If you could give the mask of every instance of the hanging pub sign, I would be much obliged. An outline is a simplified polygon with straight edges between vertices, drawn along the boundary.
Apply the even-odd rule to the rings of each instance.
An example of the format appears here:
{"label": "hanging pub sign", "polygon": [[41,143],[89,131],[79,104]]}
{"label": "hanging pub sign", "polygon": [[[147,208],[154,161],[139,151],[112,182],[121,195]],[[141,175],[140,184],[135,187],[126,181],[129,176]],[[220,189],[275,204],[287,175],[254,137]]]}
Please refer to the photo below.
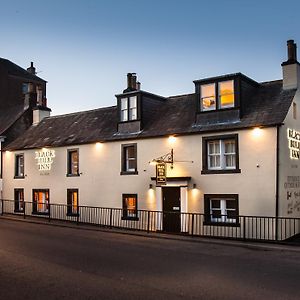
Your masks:
{"label": "hanging pub sign", "polygon": [[157,163],[156,166],[156,184],[158,185],[162,185],[166,184],[166,164],[164,163]]}
{"label": "hanging pub sign", "polygon": [[290,151],[290,158],[293,159],[299,159],[300,157],[300,132],[293,129],[288,128],[287,131],[288,144]]}

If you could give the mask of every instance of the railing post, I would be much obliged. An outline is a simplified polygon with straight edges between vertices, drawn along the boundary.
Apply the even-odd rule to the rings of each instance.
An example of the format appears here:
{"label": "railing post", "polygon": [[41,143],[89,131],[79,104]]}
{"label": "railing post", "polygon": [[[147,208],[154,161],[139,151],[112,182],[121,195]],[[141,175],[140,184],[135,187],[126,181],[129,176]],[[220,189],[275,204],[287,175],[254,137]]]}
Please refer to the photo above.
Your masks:
{"label": "railing post", "polygon": [[247,217],[243,216],[243,238],[244,242],[246,239],[246,218]]}
{"label": "railing post", "polygon": [[110,210],[110,228],[112,228],[112,212],[113,212],[111,207]]}
{"label": "railing post", "polygon": [[2,217],[4,213],[4,201],[5,200],[1,199],[1,213]]}
{"label": "railing post", "polygon": [[77,217],[77,225],[79,225],[79,220],[80,210],[80,206],[78,206]]}
{"label": "railing post", "polygon": [[191,233],[192,237],[194,234],[194,213],[192,213],[192,220]]}
{"label": "railing post", "polygon": [[148,211],[147,214],[147,233],[151,232],[150,231],[150,211]]}
{"label": "railing post", "polygon": [[24,200],[23,204],[24,202],[23,215],[24,220],[26,217],[26,203]]}
{"label": "railing post", "polygon": [[51,205],[49,202],[49,209],[48,220],[50,223],[51,219]]}

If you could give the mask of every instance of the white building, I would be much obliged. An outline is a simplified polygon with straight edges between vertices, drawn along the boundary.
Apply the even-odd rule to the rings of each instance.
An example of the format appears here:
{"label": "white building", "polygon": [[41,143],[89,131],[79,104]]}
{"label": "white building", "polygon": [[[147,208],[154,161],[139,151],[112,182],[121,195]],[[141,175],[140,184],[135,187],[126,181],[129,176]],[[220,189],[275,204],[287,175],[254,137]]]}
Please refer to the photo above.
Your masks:
{"label": "white building", "polygon": [[[34,202],[30,207],[30,213],[49,216],[49,208],[55,204],[69,204],[63,216],[70,219],[83,217],[84,209],[78,210],[78,206],[87,206],[120,209],[116,222],[118,226],[139,227],[146,223],[145,213],[138,210],[147,210],[163,212],[151,216],[150,230],[181,231],[199,234],[212,230],[220,229],[219,235],[236,235],[243,230],[243,235],[254,235],[255,226],[262,226],[257,222],[269,222],[257,236],[276,235],[288,230],[290,236],[298,230],[299,223],[294,224],[298,229],[292,231],[276,222],[277,217],[300,217],[300,125],[299,118],[300,96],[298,88],[300,81],[300,66],[296,57],[296,44],[288,40],[288,60],[282,64],[283,80],[259,83],[239,73],[194,81],[195,93],[165,98],[141,90],[135,74],[129,73],[127,89],[117,96],[117,106],[46,118],[47,110],[35,110],[34,123],[24,134],[6,146],[3,153],[3,198],[15,200],[11,212],[23,213],[24,201]],[[166,182],[161,184],[156,176],[156,163],[166,162]],[[272,219],[251,219],[252,225],[246,229],[246,223],[250,220],[239,216],[275,217]]]}

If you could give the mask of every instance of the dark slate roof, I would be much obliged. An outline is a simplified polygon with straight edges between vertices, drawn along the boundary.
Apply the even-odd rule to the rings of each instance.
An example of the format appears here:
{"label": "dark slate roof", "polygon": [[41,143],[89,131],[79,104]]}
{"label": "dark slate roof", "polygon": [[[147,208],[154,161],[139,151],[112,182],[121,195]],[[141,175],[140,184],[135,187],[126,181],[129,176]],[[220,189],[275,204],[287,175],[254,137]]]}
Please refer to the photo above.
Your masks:
{"label": "dark slate roof", "polygon": [[256,93],[246,100],[243,116],[240,120],[221,124],[201,125],[195,123],[195,94],[192,94],[170,97],[161,103],[160,109],[153,114],[151,118],[147,118],[142,131],[130,134],[121,134],[117,132],[118,115],[116,106],[46,118],[38,126],[32,126],[20,137],[6,147],[5,150],[27,149],[45,147],[49,146],[53,147],[89,143],[100,141],[126,140],[134,138],[143,138],[163,136],[173,134],[188,134],[224,130],[234,130],[258,126],[274,126],[283,122],[294,97],[296,90],[282,90],[282,80],[277,81],[261,83]]}
{"label": "dark slate roof", "polygon": [[14,122],[18,120],[22,115],[25,111],[24,108],[24,104],[20,104],[22,105],[17,105],[10,107],[1,108],[0,111],[0,135],[4,134],[6,130],[14,124]]}
{"label": "dark slate roof", "polygon": [[45,82],[46,81],[37,76],[30,73],[26,70],[17,65],[9,60],[2,58],[0,58],[0,64],[2,64],[8,72],[11,75],[19,77],[26,78],[29,80],[36,81],[41,81]]}

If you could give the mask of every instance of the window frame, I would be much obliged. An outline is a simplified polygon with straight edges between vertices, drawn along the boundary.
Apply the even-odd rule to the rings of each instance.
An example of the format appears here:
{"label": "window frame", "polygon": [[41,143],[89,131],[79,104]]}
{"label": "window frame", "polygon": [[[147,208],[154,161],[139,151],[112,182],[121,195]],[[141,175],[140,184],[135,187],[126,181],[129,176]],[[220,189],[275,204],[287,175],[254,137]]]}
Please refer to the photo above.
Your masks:
{"label": "window frame", "polygon": [[[204,194],[204,220],[203,225],[220,226],[238,227],[240,226],[239,217],[239,195],[237,194]],[[235,219],[235,222],[217,221],[212,220],[213,215],[212,214],[211,200],[218,200],[222,201],[221,203],[220,201],[221,218],[225,219],[227,215],[226,214],[222,214],[222,207],[224,211],[224,205],[221,204],[223,203],[227,200],[231,201],[235,201],[235,206],[236,216],[232,218],[229,219],[231,220]],[[233,209],[229,209],[227,210],[231,210]],[[226,211],[226,206],[225,209]]]}
{"label": "window frame", "polygon": [[[50,213],[50,189],[32,189],[32,214],[41,215],[49,215]],[[47,208],[47,211],[38,211],[37,206],[38,208],[38,204],[35,200],[35,192],[40,193],[45,193],[45,202],[44,206],[45,204]],[[46,196],[47,195],[46,193],[48,193],[48,200]]]}
{"label": "window frame", "polygon": [[[239,147],[238,134],[227,134],[229,135],[224,135],[208,136],[202,137],[202,169],[201,174],[218,174],[237,173],[241,173],[241,171],[239,167]],[[235,168],[210,168],[209,165],[209,159],[208,146],[209,142],[218,141],[220,141],[220,145],[221,147],[221,142],[223,142],[227,140],[234,140],[235,142]],[[220,150],[220,157],[225,156],[225,150],[223,153],[221,149]]]}
{"label": "window frame", "polygon": [[[25,177],[25,157],[24,153],[18,153],[16,154],[15,155],[15,167],[14,178],[17,179],[24,179]],[[21,174],[20,169],[20,157],[24,158],[23,159],[23,163],[22,167],[23,169],[23,173],[24,174],[20,175]]]}
{"label": "window frame", "polygon": [[[120,175],[134,175],[138,174],[137,167],[137,143],[132,143],[130,144],[122,144],[121,147],[121,170]],[[129,159],[127,157],[127,150],[129,147],[133,147],[135,156],[134,158],[135,162],[135,168],[131,170],[132,169],[127,168],[127,163]]]}
{"label": "window frame", "polygon": [[[79,165],[79,148],[73,148],[71,149],[67,149],[67,172],[66,176],[69,177],[76,177],[80,176]],[[77,173],[72,173],[72,162],[71,157],[72,159],[72,153],[74,153],[77,152],[77,158],[78,156],[77,163]]]}
{"label": "window frame", "polygon": [[[24,188],[15,188],[14,191],[14,212],[24,212],[25,206]],[[23,199],[18,199],[21,198],[16,196],[21,194],[19,193],[22,193]],[[24,203],[21,205],[19,204]],[[23,208],[20,208],[21,207]]]}
{"label": "window frame", "polygon": [[[140,120],[140,113],[139,109],[140,105],[139,96],[138,94],[134,94],[132,95],[124,95],[120,96],[119,101],[119,122],[122,123],[132,122]],[[135,97],[136,99],[136,103],[135,107],[131,107],[130,102],[130,98],[132,98]],[[133,119],[132,116],[130,119],[130,116],[133,108],[134,110],[135,108],[136,118]],[[122,109],[122,100],[125,99],[126,99],[126,109]],[[121,113],[124,111],[126,111],[127,119],[125,120],[122,119],[123,114]]]}
{"label": "window frame", "polygon": [[[197,99],[198,112],[202,113],[209,113],[221,111],[225,111],[229,110],[236,109],[239,107],[239,93],[240,87],[239,89],[240,82],[241,81],[236,78],[233,77],[229,78],[225,78],[222,80],[207,80],[209,81],[204,80],[198,83],[199,84],[198,91],[199,95]],[[221,94],[220,95],[219,88],[220,84],[228,81],[232,81],[233,83],[233,95],[234,99],[233,102],[233,106],[221,108],[220,98]],[[208,85],[212,85],[210,84],[214,84],[214,88],[215,92],[214,96],[215,98],[215,107],[216,108],[212,109],[203,110],[202,100],[201,93],[202,86]]]}
{"label": "window frame", "polygon": [[[73,189],[67,189],[67,216],[79,216],[79,189],[71,188]],[[74,207],[72,200],[72,194],[76,192],[77,194],[77,212],[74,212],[73,209],[73,205]]]}
{"label": "window frame", "polygon": [[[138,213],[138,194],[122,194],[122,220],[128,220],[137,221],[139,220]],[[126,198],[135,198],[135,206],[134,215],[132,216],[130,215],[129,217],[128,212],[128,210],[126,200]]]}

